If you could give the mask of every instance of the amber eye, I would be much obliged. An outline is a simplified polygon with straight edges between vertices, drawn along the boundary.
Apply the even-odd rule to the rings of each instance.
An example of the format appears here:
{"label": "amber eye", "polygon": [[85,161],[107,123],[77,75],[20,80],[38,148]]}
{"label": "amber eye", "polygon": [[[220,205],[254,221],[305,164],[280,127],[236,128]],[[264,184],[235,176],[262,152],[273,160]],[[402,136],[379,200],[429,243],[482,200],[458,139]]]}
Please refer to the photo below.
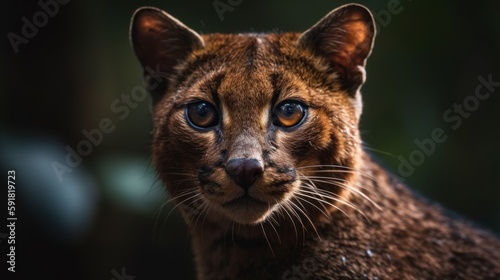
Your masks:
{"label": "amber eye", "polygon": [[281,103],[275,108],[274,113],[274,124],[281,127],[290,128],[299,125],[306,116],[307,109],[305,105],[299,102],[295,101],[286,101]]}
{"label": "amber eye", "polygon": [[219,121],[218,113],[214,107],[210,103],[202,101],[189,104],[186,108],[186,117],[189,124],[193,127],[197,129],[203,129],[212,127],[217,125]]}

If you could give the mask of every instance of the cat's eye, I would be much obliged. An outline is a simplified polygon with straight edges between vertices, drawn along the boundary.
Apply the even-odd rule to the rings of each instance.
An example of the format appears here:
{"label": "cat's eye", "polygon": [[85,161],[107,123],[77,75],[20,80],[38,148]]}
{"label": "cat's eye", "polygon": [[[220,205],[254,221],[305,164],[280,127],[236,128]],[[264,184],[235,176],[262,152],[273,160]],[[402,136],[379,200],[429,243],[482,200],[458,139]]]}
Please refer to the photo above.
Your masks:
{"label": "cat's eye", "polygon": [[297,126],[302,123],[305,118],[307,111],[307,107],[303,103],[296,101],[286,101],[281,103],[275,108],[274,113],[274,124],[282,127],[289,128]]}
{"label": "cat's eye", "polygon": [[219,117],[217,111],[214,106],[207,102],[203,101],[198,101],[200,102],[196,102],[189,104],[186,108],[186,118],[191,126],[197,129],[204,129],[212,127],[217,125],[219,121]]}

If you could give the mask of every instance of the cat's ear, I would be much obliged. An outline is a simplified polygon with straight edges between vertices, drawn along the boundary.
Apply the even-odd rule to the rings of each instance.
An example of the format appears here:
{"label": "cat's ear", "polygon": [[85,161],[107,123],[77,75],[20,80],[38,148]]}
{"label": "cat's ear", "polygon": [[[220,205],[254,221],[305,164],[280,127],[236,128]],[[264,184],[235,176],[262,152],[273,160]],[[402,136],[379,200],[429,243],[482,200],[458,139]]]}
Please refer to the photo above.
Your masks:
{"label": "cat's ear", "polygon": [[367,58],[371,52],[375,35],[375,24],[371,13],[366,7],[356,4],[349,4],[340,7],[332,11],[300,36],[297,42],[298,47],[310,50],[314,54],[325,59],[333,70],[339,75],[342,88],[351,94],[355,95],[365,79],[364,68]]}
{"label": "cat's ear", "polygon": [[165,12],[159,9],[151,7],[142,7],[135,12],[131,20],[130,33],[132,46],[140,62],[144,68],[145,81],[150,84],[148,89],[153,93],[160,94],[164,92],[166,88],[169,76],[175,71],[175,67],[189,56],[194,51],[204,47],[204,43],[200,35],[186,26],[178,20]]}

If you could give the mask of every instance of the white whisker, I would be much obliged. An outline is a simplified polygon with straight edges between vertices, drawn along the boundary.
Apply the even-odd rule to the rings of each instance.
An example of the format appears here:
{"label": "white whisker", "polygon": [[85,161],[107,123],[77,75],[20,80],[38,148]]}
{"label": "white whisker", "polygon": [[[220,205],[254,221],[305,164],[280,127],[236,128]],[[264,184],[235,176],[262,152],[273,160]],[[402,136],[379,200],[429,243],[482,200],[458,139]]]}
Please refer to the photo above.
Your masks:
{"label": "white whisker", "polygon": [[[323,199],[322,199],[305,194],[305,193],[309,193],[303,189],[297,194],[299,195],[313,199],[321,203],[319,204],[326,204],[338,210],[350,219],[352,219],[350,217],[344,210],[337,206]],[[313,192],[309,192],[310,194],[314,194],[319,195],[324,198],[326,196],[321,194]],[[328,218],[331,218],[331,216],[328,212],[328,215],[323,212]],[[333,199],[334,200],[339,202],[341,201],[337,199]],[[326,198],[332,199],[331,196]]]}
{"label": "white whisker", "polygon": [[[321,238],[314,224],[307,214],[299,207],[292,201],[290,200],[291,205],[294,207],[304,215],[307,220],[308,220],[316,234],[319,239],[321,240]],[[301,200],[297,200],[298,203],[305,209],[304,205],[299,201]]]}
{"label": "white whisker", "polygon": [[297,218],[301,225],[302,229],[303,244],[305,241],[305,233],[307,230],[302,220],[302,219],[295,209],[293,207],[291,204],[291,201],[287,201],[282,205],[292,213]]}
{"label": "white whisker", "polygon": [[[305,168],[308,172],[323,173],[345,173],[359,175],[363,176],[372,180],[378,183],[378,179],[371,174],[349,167],[337,165],[311,165],[309,166],[304,166],[296,168],[296,170],[304,170]],[[324,169],[326,168],[337,168],[335,169]],[[313,169],[311,168],[315,168],[315,170],[307,170],[308,169]]]}
{"label": "white whisker", "polygon": [[282,205],[283,204],[278,204],[279,206],[280,211],[282,210],[290,219],[294,228],[296,239],[296,245],[298,241],[298,233],[297,228],[294,221],[293,220],[293,219],[289,213],[288,214],[287,208]]}
{"label": "white whisker", "polygon": [[[296,193],[298,199],[302,200],[302,201],[306,202],[311,205],[319,211],[328,218],[331,218],[331,216],[328,212],[328,211],[326,212],[321,209],[313,203],[303,198],[309,198],[315,200],[319,202],[325,202],[325,203],[327,202],[320,199],[314,197],[304,193],[303,194],[301,189],[298,193]],[[303,197],[300,197],[301,196]]]}
{"label": "white whisker", "polygon": [[367,200],[379,210],[382,211],[382,208],[364,193],[358,189],[345,183],[341,180],[337,178],[330,178],[326,177],[327,180],[322,180],[318,179],[313,176],[308,176],[308,178],[315,182],[328,184],[331,185],[337,186],[345,189],[350,190]]}
{"label": "white whisker", "polygon": [[262,231],[268,244],[271,251],[274,257],[274,255],[275,255],[271,245],[267,236],[265,230],[263,226],[263,223],[260,223]]}

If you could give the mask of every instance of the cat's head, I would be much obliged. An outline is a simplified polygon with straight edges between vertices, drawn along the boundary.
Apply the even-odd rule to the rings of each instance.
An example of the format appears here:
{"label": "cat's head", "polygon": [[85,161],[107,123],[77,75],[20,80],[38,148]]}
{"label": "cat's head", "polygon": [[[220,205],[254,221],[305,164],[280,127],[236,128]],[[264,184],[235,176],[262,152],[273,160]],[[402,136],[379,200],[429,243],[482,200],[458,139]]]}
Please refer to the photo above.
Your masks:
{"label": "cat's head", "polygon": [[353,4],[341,7],[331,12],[304,33],[260,34],[210,34],[201,36],[168,14],[156,8],[141,8],[134,14],[131,27],[131,38],[134,49],[145,71],[145,77],[154,100],[153,161],[170,194],[189,220],[202,213],[214,221],[232,221],[242,224],[256,224],[267,219],[279,219],[273,213],[300,215],[320,210],[332,211],[338,202],[348,199],[352,182],[356,179],[361,149],[358,126],[362,106],[359,90],[365,79],[364,66],[372,47],[375,31],[372,14],[363,6]]}

